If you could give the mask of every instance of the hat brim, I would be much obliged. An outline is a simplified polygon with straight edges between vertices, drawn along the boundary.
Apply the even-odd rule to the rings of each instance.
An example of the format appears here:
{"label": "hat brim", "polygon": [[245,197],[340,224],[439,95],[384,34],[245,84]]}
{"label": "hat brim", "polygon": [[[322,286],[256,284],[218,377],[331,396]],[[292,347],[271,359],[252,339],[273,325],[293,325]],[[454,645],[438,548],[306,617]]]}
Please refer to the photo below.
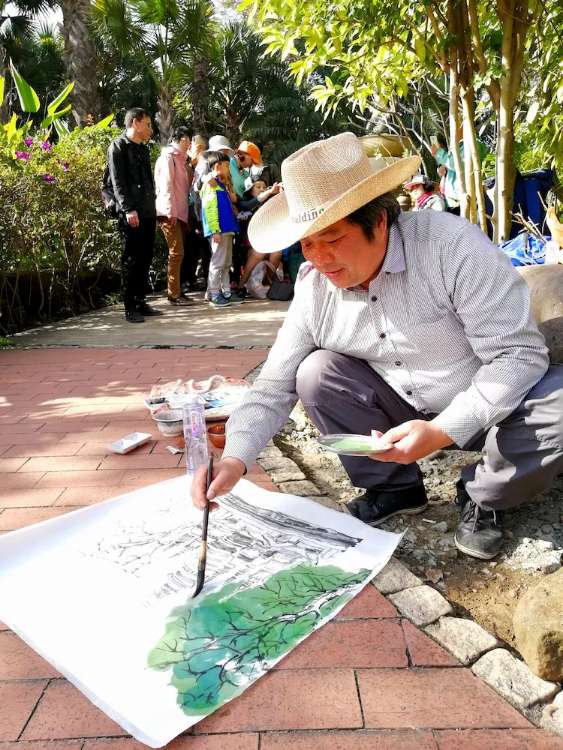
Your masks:
{"label": "hat brim", "polygon": [[375,198],[400,186],[416,172],[421,162],[420,157],[414,156],[400,159],[369,176],[323,206],[323,211],[312,221],[295,223],[291,220],[286,195],[282,192],[269,199],[253,216],[248,227],[248,238],[254,250],[260,253],[265,253],[283,250],[296,242],[337,222]]}
{"label": "hat brim", "polygon": [[235,151],[231,147],[223,146],[216,149],[209,149],[209,148],[203,152],[203,154],[206,158],[211,153],[213,153],[219,151],[228,151],[230,156],[234,156],[235,155]]}

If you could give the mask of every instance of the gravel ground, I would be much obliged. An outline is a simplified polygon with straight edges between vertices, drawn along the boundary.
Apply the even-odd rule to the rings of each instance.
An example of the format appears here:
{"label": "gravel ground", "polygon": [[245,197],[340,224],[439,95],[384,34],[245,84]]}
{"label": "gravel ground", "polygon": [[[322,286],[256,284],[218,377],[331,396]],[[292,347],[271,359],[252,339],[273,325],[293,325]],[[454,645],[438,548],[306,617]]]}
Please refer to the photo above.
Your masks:
{"label": "gravel ground", "polygon": [[[505,515],[505,547],[496,560],[488,563],[468,558],[457,551],[453,541],[453,533],[458,521],[458,510],[454,504],[455,486],[462,466],[478,460],[480,454],[458,451],[442,451],[420,462],[430,503],[422,515],[391,519],[380,527],[392,531],[406,532],[396,554],[415,573],[442,591],[461,615],[467,615],[513,647],[512,614],[519,599],[541,576],[559,569],[563,553],[563,476],[551,489],[525,505]],[[352,486],[336,455],[325,451],[313,440],[318,433],[298,404],[290,420],[274,440],[283,453],[297,463],[305,475],[333,502],[344,504],[358,494],[358,490]]]}

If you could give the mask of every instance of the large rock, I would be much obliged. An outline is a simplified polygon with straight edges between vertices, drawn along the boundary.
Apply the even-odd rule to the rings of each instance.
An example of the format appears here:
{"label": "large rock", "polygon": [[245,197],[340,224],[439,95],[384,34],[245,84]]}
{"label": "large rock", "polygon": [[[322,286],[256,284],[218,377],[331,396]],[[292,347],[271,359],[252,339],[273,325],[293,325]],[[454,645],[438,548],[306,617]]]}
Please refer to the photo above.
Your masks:
{"label": "large rock", "polygon": [[550,351],[550,358],[553,363],[563,363],[563,265],[540,265],[521,267],[517,267],[529,287],[531,296],[532,312],[545,338]]}
{"label": "large rock", "polygon": [[513,624],[517,648],[533,672],[544,680],[563,682],[563,568],[556,572],[547,576],[536,586],[528,591],[518,603],[513,618]]}

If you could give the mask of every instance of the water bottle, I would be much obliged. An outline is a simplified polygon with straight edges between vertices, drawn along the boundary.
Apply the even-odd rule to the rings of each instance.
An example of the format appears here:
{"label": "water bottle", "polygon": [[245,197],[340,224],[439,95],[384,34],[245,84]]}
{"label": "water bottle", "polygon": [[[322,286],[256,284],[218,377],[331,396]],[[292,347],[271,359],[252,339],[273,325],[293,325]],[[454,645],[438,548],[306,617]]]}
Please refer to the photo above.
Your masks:
{"label": "water bottle", "polygon": [[207,432],[205,418],[205,402],[203,398],[196,394],[192,394],[187,402],[183,405],[183,430],[185,442],[186,468],[188,474],[192,477],[200,466],[206,466],[208,462]]}

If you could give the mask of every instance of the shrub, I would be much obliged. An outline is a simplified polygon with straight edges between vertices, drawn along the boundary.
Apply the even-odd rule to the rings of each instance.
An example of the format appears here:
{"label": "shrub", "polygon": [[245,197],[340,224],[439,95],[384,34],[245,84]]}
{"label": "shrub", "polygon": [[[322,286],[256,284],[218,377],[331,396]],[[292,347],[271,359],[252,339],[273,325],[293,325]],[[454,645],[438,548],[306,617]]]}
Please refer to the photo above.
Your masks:
{"label": "shrub", "polygon": [[[112,131],[76,130],[55,144],[29,137],[16,152],[16,158],[3,157],[0,161],[0,268],[1,276],[0,299],[4,311],[0,321],[4,329],[21,326],[30,313],[37,319],[73,312],[93,302],[81,287],[80,279],[89,274],[94,285],[97,275],[109,269],[118,270],[120,249],[118,239],[111,222],[104,215],[100,200],[100,184]],[[23,294],[30,286],[30,279],[34,280],[36,291],[33,296],[38,302],[31,311]],[[57,309],[53,309],[53,300],[57,300]]]}
{"label": "shrub", "polygon": [[72,131],[54,144],[30,134],[12,153],[0,151],[0,303],[2,310],[0,330],[11,333],[29,323],[75,313],[99,305],[105,293],[117,289],[121,249],[114,222],[106,218],[101,202],[100,189],[109,141],[120,133],[117,129],[91,127]]}

